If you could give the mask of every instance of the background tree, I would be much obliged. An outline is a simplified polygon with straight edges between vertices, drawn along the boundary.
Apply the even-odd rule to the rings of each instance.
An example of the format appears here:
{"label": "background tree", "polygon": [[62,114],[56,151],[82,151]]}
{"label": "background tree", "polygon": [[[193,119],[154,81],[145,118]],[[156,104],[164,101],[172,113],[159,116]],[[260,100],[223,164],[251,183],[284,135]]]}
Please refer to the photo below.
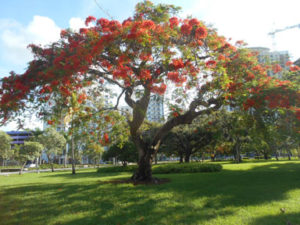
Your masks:
{"label": "background tree", "polygon": [[208,131],[201,126],[202,124],[193,123],[191,126],[183,125],[177,127],[172,130],[166,137],[163,141],[161,148],[162,152],[167,153],[165,154],[169,155],[173,154],[180,157],[180,163],[182,163],[184,158],[185,163],[189,163],[192,156],[200,153],[198,152],[204,153],[205,148],[212,140],[212,132]]}
{"label": "background tree", "polygon": [[30,141],[26,142],[19,148],[18,155],[17,157],[22,166],[19,174],[21,175],[25,165],[28,160],[32,161],[39,157],[43,149],[43,145],[37,142],[33,142]]}
{"label": "background tree", "polygon": [[219,116],[220,123],[221,127],[220,127],[223,133],[223,140],[231,143],[231,151],[233,154],[235,162],[240,163],[242,160],[241,155],[244,144],[250,141],[249,132],[249,131],[252,127],[253,122],[247,113],[240,111],[236,109],[235,111],[231,112],[222,112]]}
{"label": "background tree", "polygon": [[48,128],[43,134],[39,136],[39,142],[43,145],[44,149],[44,151],[46,154],[49,161],[51,165],[52,172],[54,172],[53,162],[54,158],[60,154],[62,154],[63,149],[66,143],[66,141],[63,135],[58,132],[54,129],[52,128]]}
{"label": "background tree", "polygon": [[13,154],[13,150],[11,149],[11,145],[12,139],[9,135],[2,131],[0,131],[0,155],[3,161],[1,162],[3,163],[2,166],[5,166],[5,161],[10,158]]}
{"label": "background tree", "polygon": [[[42,108],[52,96],[58,95],[67,102],[72,101],[71,95],[88,86],[111,84],[120,90],[115,106],[111,109],[117,109],[120,98],[125,94],[125,101],[133,111],[132,119],[128,121],[131,138],[137,149],[139,157],[137,170],[132,177],[133,180],[139,180],[152,181],[151,163],[165,135],[175,127],[184,124],[190,124],[197,117],[219,109],[224,104],[231,104],[242,107],[246,110],[257,107],[262,104],[270,104],[272,98],[265,98],[276,94],[275,107],[280,107],[298,114],[299,104],[299,89],[292,85],[281,83],[274,79],[267,77],[267,67],[259,64],[255,55],[244,48],[243,42],[237,42],[235,47],[210,27],[206,27],[204,23],[194,18],[179,19],[175,16],[180,9],[172,5],[159,4],[155,5],[149,1],[144,1],[137,4],[133,17],[121,22],[102,18],[98,20],[91,16],[86,19],[86,25],[93,24],[87,28],[82,28],[79,33],[66,30],[61,31],[61,40],[46,47],[31,45],[34,56],[34,60],[30,62],[27,71],[21,75],[13,73],[8,77],[2,79],[1,96],[0,104],[1,108],[0,116],[4,122],[28,109],[28,105]],[[143,140],[141,127],[144,122],[151,93],[164,94],[167,90],[171,95],[173,116],[159,128],[153,137],[150,145]]]}
{"label": "background tree", "polygon": [[89,159],[94,161],[94,165],[98,164],[98,167],[101,159],[102,159],[103,152],[104,154],[104,149],[102,145],[94,143],[88,145],[86,150],[84,154],[84,155],[88,156]]}
{"label": "background tree", "polygon": [[103,159],[107,161],[111,159],[112,158],[116,158],[116,159],[121,161],[123,166],[126,166],[128,162],[137,162],[137,152],[135,146],[132,142],[128,141],[124,143],[117,143],[112,145],[108,150],[104,152],[103,157]]}

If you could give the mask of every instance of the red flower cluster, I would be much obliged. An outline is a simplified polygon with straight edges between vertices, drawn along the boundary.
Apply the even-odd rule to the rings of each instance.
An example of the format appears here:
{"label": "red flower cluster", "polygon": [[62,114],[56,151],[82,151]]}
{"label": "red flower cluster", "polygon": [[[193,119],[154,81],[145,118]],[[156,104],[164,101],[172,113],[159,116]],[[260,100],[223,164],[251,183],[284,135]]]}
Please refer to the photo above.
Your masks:
{"label": "red flower cluster", "polygon": [[215,68],[216,66],[216,61],[214,60],[210,60],[206,62],[206,67],[209,68]]}
{"label": "red flower cluster", "polygon": [[169,19],[170,25],[171,28],[176,27],[179,25],[179,21],[178,18],[174,17],[173,17]]}
{"label": "red flower cluster", "polygon": [[88,26],[89,23],[93,21],[96,21],[96,18],[92,16],[88,16],[90,17],[87,17],[85,21],[85,25]]}
{"label": "red flower cluster", "polygon": [[184,64],[182,60],[183,59],[173,59],[172,62],[172,64],[171,64],[174,68],[176,70],[183,68],[184,68]]}
{"label": "red flower cluster", "polygon": [[[298,120],[300,120],[300,108],[296,108],[295,110],[295,114]],[[300,132],[300,131],[299,130],[299,132]]]}
{"label": "red flower cluster", "polygon": [[83,93],[79,95],[78,100],[77,100],[79,104],[80,104],[86,100],[87,99],[87,95],[84,93]]}
{"label": "red flower cluster", "polygon": [[195,18],[194,18],[190,20],[189,19],[188,23],[191,27],[196,26],[200,26],[201,24],[199,20]]}
{"label": "red flower cluster", "polygon": [[255,101],[252,99],[247,99],[245,103],[243,103],[243,106],[244,110],[247,110],[252,107],[255,106]]}
{"label": "red flower cluster", "polygon": [[206,38],[207,34],[207,30],[203,27],[198,27],[195,31],[195,38],[198,39],[202,39]]}
{"label": "red flower cluster", "polygon": [[167,75],[168,79],[172,81],[177,84],[181,84],[185,82],[187,78],[183,76],[181,76],[180,77],[179,72],[169,72]]}
{"label": "red flower cluster", "polygon": [[192,30],[192,26],[191,26],[188,24],[183,24],[181,27],[181,33],[185,35],[190,35],[190,34]]}
{"label": "red flower cluster", "polygon": [[275,93],[271,93],[271,94],[265,97],[265,99],[268,103],[268,107],[272,109],[275,108],[281,107],[282,108],[286,108],[286,109],[290,107],[290,103],[289,96]]}
{"label": "red flower cluster", "polygon": [[274,73],[278,73],[282,71],[282,67],[278,64],[276,64],[272,66],[272,69]]}
{"label": "red flower cluster", "polygon": [[155,86],[153,86],[152,91],[152,92],[156,93],[160,95],[163,95],[165,92],[167,87],[166,84],[162,83],[159,87]]}
{"label": "red flower cluster", "polygon": [[295,72],[300,70],[300,67],[298,66],[290,66],[290,71]]}
{"label": "red flower cluster", "polygon": [[107,133],[104,133],[104,134],[103,138],[106,144],[110,143],[109,142],[109,137]]}
{"label": "red flower cluster", "polygon": [[249,72],[246,73],[247,75],[245,78],[246,81],[250,81],[254,79],[255,79],[255,75],[253,73]]}
{"label": "red flower cluster", "polygon": [[178,112],[174,112],[172,113],[173,117],[178,117],[179,115],[179,113]]}
{"label": "red flower cluster", "polygon": [[139,75],[140,79],[145,80],[150,80],[152,77],[150,71],[150,70],[143,69],[141,70]]}
{"label": "red flower cluster", "polygon": [[54,121],[52,120],[48,120],[47,123],[49,125],[53,125],[54,123]]}

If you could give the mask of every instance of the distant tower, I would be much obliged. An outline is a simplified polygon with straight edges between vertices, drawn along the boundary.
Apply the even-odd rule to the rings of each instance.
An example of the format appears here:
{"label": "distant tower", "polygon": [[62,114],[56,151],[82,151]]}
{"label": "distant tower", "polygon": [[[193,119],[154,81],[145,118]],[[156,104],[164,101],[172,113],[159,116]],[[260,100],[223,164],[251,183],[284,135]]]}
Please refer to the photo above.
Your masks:
{"label": "distant tower", "polygon": [[146,116],[147,120],[148,120],[152,122],[160,122],[164,121],[164,97],[159,95],[151,95],[147,111],[147,115]]}

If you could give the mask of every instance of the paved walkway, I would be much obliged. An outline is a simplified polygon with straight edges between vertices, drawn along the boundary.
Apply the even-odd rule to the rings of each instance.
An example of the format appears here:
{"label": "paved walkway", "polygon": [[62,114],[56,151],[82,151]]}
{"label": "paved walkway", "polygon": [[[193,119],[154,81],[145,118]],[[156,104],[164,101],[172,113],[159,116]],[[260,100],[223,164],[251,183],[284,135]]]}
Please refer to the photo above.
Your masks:
{"label": "paved walkway", "polygon": [[[14,174],[19,174],[19,171],[15,171],[17,172],[1,172],[0,175],[7,176]],[[56,168],[58,169],[54,169],[54,171],[63,171],[72,170],[72,168]],[[22,174],[23,173],[37,173],[37,170],[23,170]],[[49,169],[40,169],[40,172],[50,172],[53,170]],[[81,168],[76,168],[76,170],[89,169],[93,169],[93,167],[89,167],[87,168],[79,167]]]}

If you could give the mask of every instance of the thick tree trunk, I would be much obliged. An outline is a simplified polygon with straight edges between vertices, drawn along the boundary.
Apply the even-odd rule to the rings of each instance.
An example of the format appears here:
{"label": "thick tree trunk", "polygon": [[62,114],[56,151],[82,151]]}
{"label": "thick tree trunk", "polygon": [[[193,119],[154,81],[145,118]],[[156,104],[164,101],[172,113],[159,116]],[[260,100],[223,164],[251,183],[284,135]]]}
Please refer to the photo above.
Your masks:
{"label": "thick tree trunk", "polygon": [[291,154],[292,153],[288,152],[288,160],[291,160]]}
{"label": "thick tree trunk", "polygon": [[153,179],[152,174],[152,170],[151,166],[152,162],[152,157],[148,150],[140,149],[141,153],[139,153],[138,168],[131,178],[132,180],[137,181],[152,181]]}
{"label": "thick tree trunk", "polygon": [[241,158],[240,151],[241,143],[239,138],[237,138],[236,142],[233,148],[234,148],[234,156],[236,163],[240,163],[242,161]]}
{"label": "thick tree trunk", "polygon": [[190,153],[188,152],[186,152],[185,157],[185,163],[189,163],[190,161]]}
{"label": "thick tree trunk", "polygon": [[268,154],[264,152],[264,159],[267,160],[268,160]]}
{"label": "thick tree trunk", "polygon": [[211,154],[211,161],[214,162],[215,160],[215,155],[213,154]]}
{"label": "thick tree trunk", "polygon": [[54,172],[54,168],[53,161],[51,163],[51,171]]}
{"label": "thick tree trunk", "polygon": [[279,151],[275,151],[275,156],[277,161],[279,161],[278,152]]}
{"label": "thick tree trunk", "polygon": [[154,160],[156,166],[158,162],[157,155],[157,151],[154,155]]}
{"label": "thick tree trunk", "polygon": [[235,161],[236,163],[240,163],[242,160],[241,161],[241,157],[239,149],[240,148],[236,148],[234,154]]}
{"label": "thick tree trunk", "polygon": [[183,163],[183,153],[180,153],[179,155],[180,159],[180,163]]}
{"label": "thick tree trunk", "polygon": [[201,158],[202,164],[204,162],[205,158],[205,153],[203,151]]}

